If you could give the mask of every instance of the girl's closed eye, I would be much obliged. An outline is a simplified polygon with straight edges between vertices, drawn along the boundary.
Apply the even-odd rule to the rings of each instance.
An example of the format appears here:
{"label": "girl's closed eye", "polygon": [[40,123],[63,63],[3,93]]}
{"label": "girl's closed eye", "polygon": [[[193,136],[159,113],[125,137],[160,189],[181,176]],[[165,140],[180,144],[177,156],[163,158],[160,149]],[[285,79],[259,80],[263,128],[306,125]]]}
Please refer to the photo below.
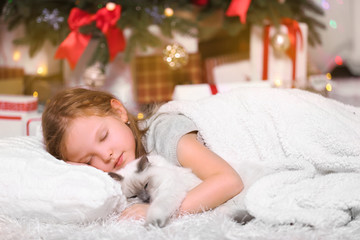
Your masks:
{"label": "girl's closed eye", "polygon": [[100,142],[104,142],[102,141],[106,140],[107,136],[108,138],[109,131],[107,130],[102,136],[100,139]]}
{"label": "girl's closed eye", "polygon": [[93,158],[92,154],[91,156],[89,156],[87,161],[86,162],[87,165],[91,165],[91,163]]}

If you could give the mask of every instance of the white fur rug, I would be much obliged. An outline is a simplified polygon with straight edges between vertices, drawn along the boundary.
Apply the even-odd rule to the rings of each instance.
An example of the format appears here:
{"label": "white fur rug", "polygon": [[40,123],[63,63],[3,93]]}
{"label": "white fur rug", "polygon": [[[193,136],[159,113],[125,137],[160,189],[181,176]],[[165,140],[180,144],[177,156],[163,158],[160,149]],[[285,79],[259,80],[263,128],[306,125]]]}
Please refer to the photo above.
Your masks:
{"label": "white fur rug", "polygon": [[360,219],[351,222],[346,226],[328,229],[315,229],[311,227],[298,224],[290,225],[271,225],[258,220],[254,220],[245,225],[241,225],[214,211],[195,215],[189,215],[173,220],[170,224],[163,228],[151,227],[145,228],[142,221],[126,220],[117,220],[116,215],[106,220],[94,222],[87,224],[60,224],[44,223],[38,220],[30,219],[25,219],[17,220],[1,217],[0,220],[0,235],[2,240],[44,239],[48,240],[63,239],[89,240],[93,239],[112,240],[119,240],[126,239],[137,240],[152,239],[156,240],[167,239],[179,240],[192,239],[204,239],[209,240],[230,239],[248,239],[299,240],[324,239],[329,240],[338,239],[345,240],[349,239],[354,240],[360,239]]}

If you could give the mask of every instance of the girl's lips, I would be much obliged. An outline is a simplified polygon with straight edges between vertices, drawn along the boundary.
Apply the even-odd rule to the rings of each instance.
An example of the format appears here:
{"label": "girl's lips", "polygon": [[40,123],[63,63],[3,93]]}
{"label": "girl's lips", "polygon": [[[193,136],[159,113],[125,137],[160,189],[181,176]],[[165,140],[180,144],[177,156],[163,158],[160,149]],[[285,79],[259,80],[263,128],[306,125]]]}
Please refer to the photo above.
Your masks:
{"label": "girl's lips", "polygon": [[122,153],[117,160],[114,168],[116,169],[120,168],[120,167],[123,163],[124,162],[123,155]]}

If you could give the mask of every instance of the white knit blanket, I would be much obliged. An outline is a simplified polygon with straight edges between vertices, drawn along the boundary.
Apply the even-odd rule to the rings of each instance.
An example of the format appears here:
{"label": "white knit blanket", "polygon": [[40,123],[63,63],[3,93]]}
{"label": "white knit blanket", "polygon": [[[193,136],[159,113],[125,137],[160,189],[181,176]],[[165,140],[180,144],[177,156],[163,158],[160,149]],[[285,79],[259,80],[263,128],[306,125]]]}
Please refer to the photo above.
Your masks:
{"label": "white knit blanket", "polygon": [[312,94],[295,90],[240,89],[230,93],[191,103],[172,102],[163,106],[162,110],[177,111],[184,113],[195,121],[207,145],[227,160],[239,171],[246,185],[246,190],[229,203],[240,204],[246,194],[246,207],[257,218],[244,226],[234,222],[216,210],[198,214],[188,215],[173,220],[164,228],[144,227],[143,221],[119,220],[116,215],[107,219],[82,224],[70,223],[55,223],[39,218],[24,218],[16,219],[0,214],[0,238],[6,240],[41,239],[53,240],[58,239],[90,240],[107,239],[111,240],[128,239],[136,240],[153,239],[170,239],[177,240],[190,239],[219,240],[258,239],[275,240],[302,239],[313,240],[324,239],[329,240],[360,239],[360,219],[358,215],[360,202],[359,152],[359,109],[341,104]]}
{"label": "white knit blanket", "polygon": [[300,223],[320,228],[343,226],[359,216],[360,204],[360,109],[337,102],[309,92],[292,89],[240,88],[229,93],[223,94],[193,102],[185,102],[175,101],[165,104],[160,111],[180,112],[192,119],[197,125],[206,145],[230,163],[241,175],[245,184],[245,191],[241,194],[240,201],[245,195],[245,205],[249,212],[257,218],[269,223],[279,224]]}

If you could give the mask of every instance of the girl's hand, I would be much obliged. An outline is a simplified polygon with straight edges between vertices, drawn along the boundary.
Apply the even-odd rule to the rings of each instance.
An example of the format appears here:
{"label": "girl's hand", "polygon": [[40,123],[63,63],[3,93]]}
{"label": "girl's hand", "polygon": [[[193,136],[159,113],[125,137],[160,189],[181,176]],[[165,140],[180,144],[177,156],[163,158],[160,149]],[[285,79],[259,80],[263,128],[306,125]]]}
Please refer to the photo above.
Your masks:
{"label": "girl's hand", "polygon": [[138,204],[134,204],[127,208],[121,213],[120,218],[123,219],[130,218],[138,220],[141,219],[145,219],[149,206],[149,204],[140,203]]}

